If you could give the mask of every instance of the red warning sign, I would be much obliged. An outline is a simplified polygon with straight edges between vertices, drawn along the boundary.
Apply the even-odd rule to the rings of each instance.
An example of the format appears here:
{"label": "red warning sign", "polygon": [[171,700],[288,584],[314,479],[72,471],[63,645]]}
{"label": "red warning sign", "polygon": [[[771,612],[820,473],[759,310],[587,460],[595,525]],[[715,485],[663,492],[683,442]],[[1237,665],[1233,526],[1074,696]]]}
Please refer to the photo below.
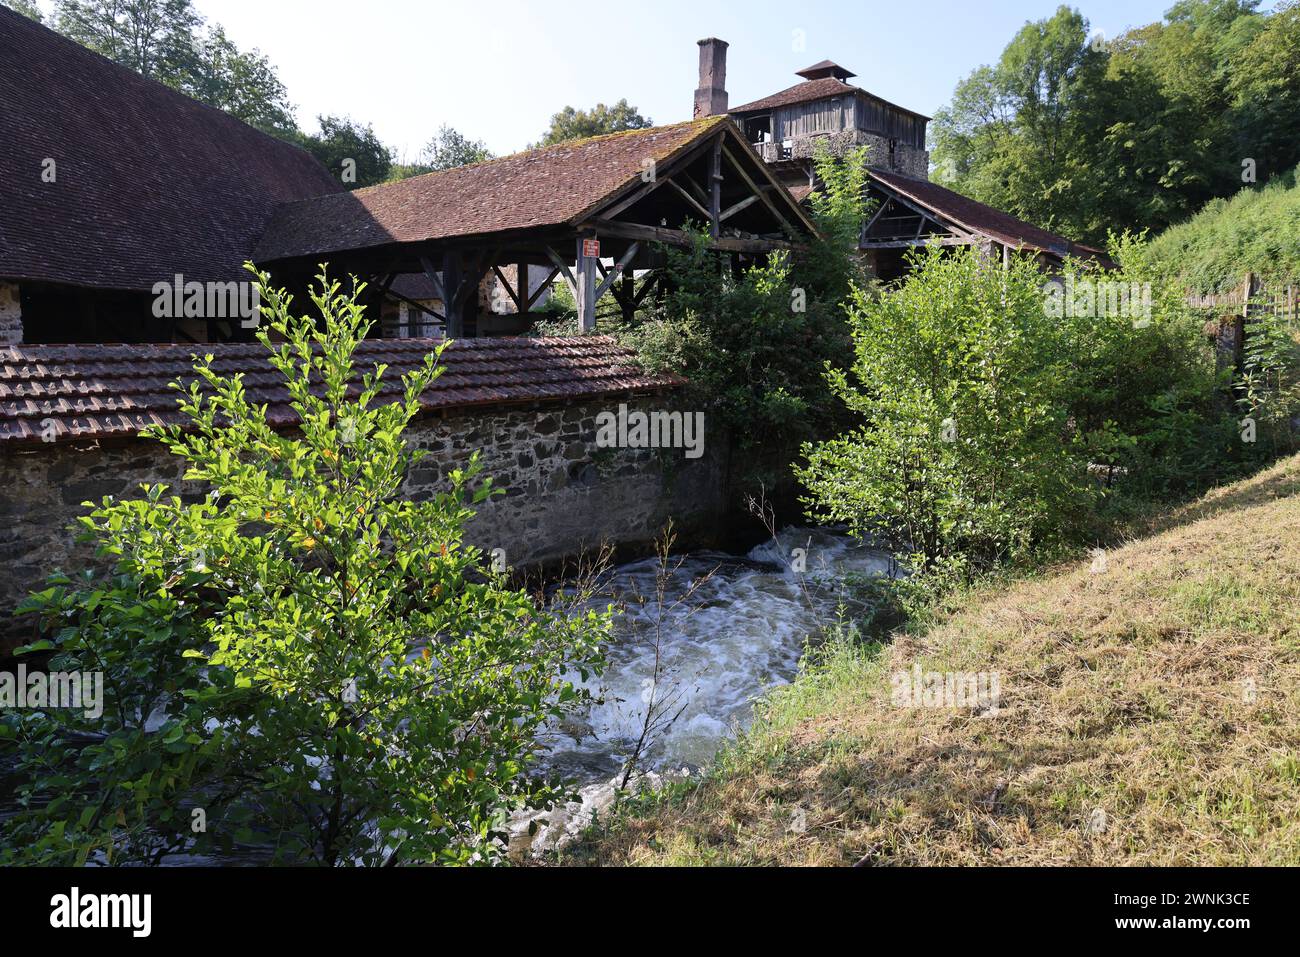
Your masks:
{"label": "red warning sign", "polygon": [[582,245],[582,252],[584,257],[593,258],[600,258],[600,242],[595,239],[584,239]]}

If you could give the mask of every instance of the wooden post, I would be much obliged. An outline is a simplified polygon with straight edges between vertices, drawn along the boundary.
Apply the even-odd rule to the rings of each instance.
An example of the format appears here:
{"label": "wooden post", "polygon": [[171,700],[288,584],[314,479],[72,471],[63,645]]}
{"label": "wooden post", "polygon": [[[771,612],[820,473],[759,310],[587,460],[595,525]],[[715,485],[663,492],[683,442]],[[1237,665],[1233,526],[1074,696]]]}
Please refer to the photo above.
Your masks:
{"label": "wooden post", "polygon": [[714,141],[710,161],[710,192],[709,196],[710,228],[711,237],[716,240],[720,236],[721,213],[722,157],[722,138],[720,134]]}
{"label": "wooden post", "polygon": [[576,259],[577,311],[580,330],[585,333],[594,331],[596,326],[595,306],[596,302],[595,294],[597,286],[596,275],[596,267],[597,257],[585,255],[584,243],[595,236],[580,236],[576,239]]}
{"label": "wooden post", "polygon": [[458,257],[453,252],[446,252],[443,259],[442,285],[445,296],[444,311],[446,318],[446,334],[448,338],[462,338],[464,334],[463,314],[459,304],[461,279]]}

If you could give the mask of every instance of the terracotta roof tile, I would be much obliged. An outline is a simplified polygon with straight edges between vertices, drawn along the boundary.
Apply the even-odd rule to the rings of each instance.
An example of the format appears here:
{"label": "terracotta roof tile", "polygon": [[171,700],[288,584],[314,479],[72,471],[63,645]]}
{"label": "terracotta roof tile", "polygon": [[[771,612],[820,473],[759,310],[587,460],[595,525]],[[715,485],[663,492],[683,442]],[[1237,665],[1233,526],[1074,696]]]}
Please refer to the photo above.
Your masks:
{"label": "terracotta roof tile", "polygon": [[711,117],[677,124],[592,137],[356,191],[288,204],[277,209],[256,251],[256,261],[264,262],[407,242],[562,225],[578,219],[600,203],[639,181],[647,159],[661,164],[715,130],[727,117]]}
{"label": "terracotta roof tile", "polygon": [[[193,381],[193,346],[185,345],[121,345],[13,346],[0,349],[0,449],[40,445],[53,426],[53,442],[132,437],[149,424],[182,422],[177,410],[178,394],[168,383]],[[448,346],[440,361],[444,371],[420,400],[426,412],[487,405],[577,400],[635,392],[668,390],[684,383],[679,377],[649,374],[638,367],[633,353],[603,335],[568,338],[508,338],[459,340]],[[268,365],[265,346],[255,344],[208,344],[197,348],[214,356],[214,369],[223,374],[241,373],[251,402],[267,405],[267,419],[276,428],[290,428],[297,424],[279,373]],[[433,340],[367,340],[357,351],[358,366],[364,370],[379,362],[388,365],[380,401],[397,399],[401,392],[400,375],[418,366],[434,344]]]}
{"label": "terracotta roof tile", "polygon": [[781,107],[849,94],[862,95],[897,110],[927,120],[931,118],[886,101],[868,91],[837,78],[828,76],[802,82],[777,93],[743,105],[729,108],[729,113],[733,114],[776,109]]}
{"label": "terracotta roof tile", "polygon": [[[341,183],[309,154],[121,66],[7,8],[0,5],[0,268],[0,277],[129,290],[146,290],[178,273],[197,281],[243,279],[242,262],[249,258],[276,204],[344,190]],[[42,181],[44,159],[54,159],[55,182]]]}
{"label": "terracotta roof tile", "polygon": [[872,168],[868,174],[874,180],[962,227],[1010,246],[1031,248],[1059,257],[1097,258],[1105,263],[1110,262],[1099,251],[1082,245],[927,180],[920,180]]}

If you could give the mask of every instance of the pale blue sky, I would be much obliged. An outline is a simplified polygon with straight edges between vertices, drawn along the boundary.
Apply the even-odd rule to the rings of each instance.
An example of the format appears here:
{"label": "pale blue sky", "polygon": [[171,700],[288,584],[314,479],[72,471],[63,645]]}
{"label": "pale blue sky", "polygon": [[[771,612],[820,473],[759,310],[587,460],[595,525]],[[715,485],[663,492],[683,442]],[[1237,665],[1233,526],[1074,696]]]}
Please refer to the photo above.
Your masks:
{"label": "pale blue sky", "polygon": [[[730,42],[727,84],[733,106],[797,83],[794,71],[827,57],[858,73],[855,83],[905,107],[930,115],[948,100],[956,82],[980,64],[992,62],[1023,22],[1051,15],[1059,0],[836,0],[721,2],[710,0],[657,0],[653,2],[526,2],[522,0],[194,0],[208,20],[222,23],[240,47],[258,46],[277,66],[304,128],[314,128],[317,113],[348,114],[371,123],[384,141],[412,160],[439,125],[446,122],[501,154],[516,151],[541,135],[551,114],[569,103],[580,108],[625,97],[658,124],[688,119],[697,78],[697,39],[714,35]],[[1174,0],[1080,0],[1076,3],[1096,30],[1110,36],[1159,18]],[[796,31],[803,31],[804,49],[795,49]]]}

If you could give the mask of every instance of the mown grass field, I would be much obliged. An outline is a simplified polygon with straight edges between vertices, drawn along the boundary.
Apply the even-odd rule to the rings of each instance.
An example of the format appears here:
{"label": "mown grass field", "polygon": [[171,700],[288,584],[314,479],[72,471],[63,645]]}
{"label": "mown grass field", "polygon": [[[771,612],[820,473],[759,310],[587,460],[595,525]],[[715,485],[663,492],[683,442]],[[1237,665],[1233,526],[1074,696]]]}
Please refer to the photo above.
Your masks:
{"label": "mown grass field", "polygon": [[[1294,458],[1151,522],[1150,534],[1106,552],[1104,564],[1091,560],[1025,581],[968,595],[956,611],[923,631],[874,647],[835,642],[805,675],[764,702],[751,731],[721,755],[713,771],[693,786],[676,786],[642,806],[628,806],[563,854],[561,862],[612,865],[1300,865],[1300,458]],[[895,705],[889,677],[919,663],[925,671],[998,672],[1002,699],[996,712]]]}

